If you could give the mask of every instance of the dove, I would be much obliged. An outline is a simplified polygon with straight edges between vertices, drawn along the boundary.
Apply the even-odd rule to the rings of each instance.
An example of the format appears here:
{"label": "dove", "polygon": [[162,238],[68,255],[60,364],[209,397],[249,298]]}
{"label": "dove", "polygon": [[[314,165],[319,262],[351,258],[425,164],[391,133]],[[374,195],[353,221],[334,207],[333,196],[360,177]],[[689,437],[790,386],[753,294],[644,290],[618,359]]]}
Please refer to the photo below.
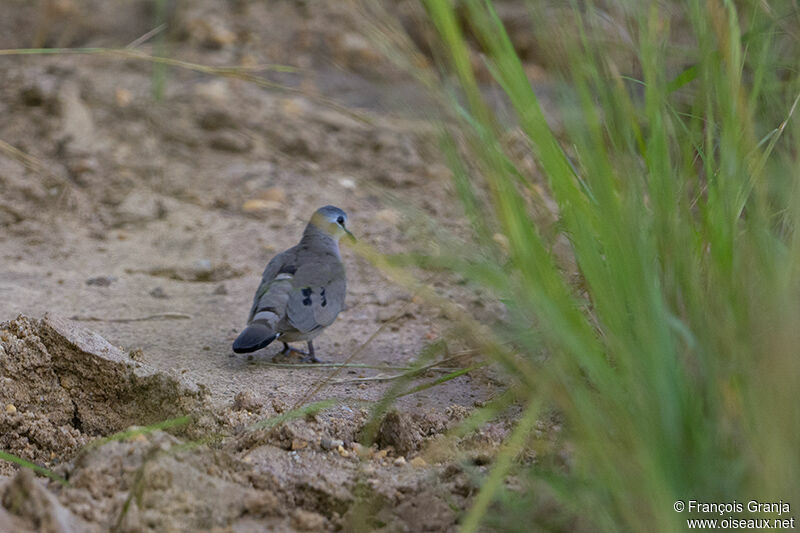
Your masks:
{"label": "dove", "polygon": [[[345,235],[356,240],[346,226],[347,214],[340,208],[329,205],[316,210],[307,225],[300,241],[297,245],[276,255],[267,265],[263,273],[261,282],[256,292],[246,326],[233,343],[233,351],[237,353],[248,353],[264,348],[275,340],[280,340],[284,346],[282,353],[295,351],[306,356],[303,361],[320,362],[315,356],[313,341],[325,328],[333,323],[344,306],[346,291],[346,275],[339,248],[339,241]],[[288,343],[307,341],[308,353],[290,347]]]}

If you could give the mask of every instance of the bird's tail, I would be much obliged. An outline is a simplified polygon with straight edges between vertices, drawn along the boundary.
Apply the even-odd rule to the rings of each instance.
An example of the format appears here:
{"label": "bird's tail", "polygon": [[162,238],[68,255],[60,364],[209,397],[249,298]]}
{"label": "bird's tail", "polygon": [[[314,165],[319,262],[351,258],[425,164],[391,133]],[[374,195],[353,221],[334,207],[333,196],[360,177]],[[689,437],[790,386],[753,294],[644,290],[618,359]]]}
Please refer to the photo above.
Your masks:
{"label": "bird's tail", "polygon": [[234,342],[232,347],[234,352],[239,353],[249,353],[265,347],[278,337],[278,334],[274,333],[273,330],[263,323],[251,323],[242,331]]}

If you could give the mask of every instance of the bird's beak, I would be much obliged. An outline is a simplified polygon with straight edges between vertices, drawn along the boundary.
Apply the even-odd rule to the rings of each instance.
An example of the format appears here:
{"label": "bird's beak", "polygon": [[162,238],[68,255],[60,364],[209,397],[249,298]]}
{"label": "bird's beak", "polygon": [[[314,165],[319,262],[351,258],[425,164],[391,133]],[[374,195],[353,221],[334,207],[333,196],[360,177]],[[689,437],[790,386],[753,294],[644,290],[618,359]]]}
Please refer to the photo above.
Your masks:
{"label": "bird's beak", "polygon": [[357,240],[353,234],[347,228],[343,226],[343,228],[346,233],[349,237],[352,242],[357,242]]}

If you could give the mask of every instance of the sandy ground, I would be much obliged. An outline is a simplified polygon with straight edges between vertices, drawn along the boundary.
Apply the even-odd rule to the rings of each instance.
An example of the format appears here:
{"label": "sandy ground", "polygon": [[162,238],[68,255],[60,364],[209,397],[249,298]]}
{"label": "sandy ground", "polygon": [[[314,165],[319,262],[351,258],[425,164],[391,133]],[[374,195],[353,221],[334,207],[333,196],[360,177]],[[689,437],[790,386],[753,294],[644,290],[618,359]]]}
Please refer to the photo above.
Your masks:
{"label": "sandy ground", "polygon": [[[273,357],[281,346],[271,346],[251,357],[232,354],[230,344],[244,323],[262,268],[273,254],[296,243],[311,211],[330,203],[348,211],[352,232],[384,253],[405,250],[421,237],[402,212],[410,204],[457,232],[457,211],[431,126],[424,121],[425,99],[409,110],[410,82],[392,70],[353,29],[356,24],[336,7],[322,13],[292,2],[199,2],[171,11],[170,55],[212,65],[283,63],[302,67],[301,72],[273,76],[302,92],[286,92],[178,68],[168,70],[164,99],[152,100],[152,64],[135,59],[94,55],[0,58],[0,139],[8,145],[0,154],[0,444],[0,448],[52,469],[70,481],[67,488],[0,461],[0,530],[81,531],[264,531],[382,529],[388,531],[451,530],[475,489],[468,467],[424,451],[455,423],[503,386],[492,371],[484,369],[401,399],[382,424],[376,445],[367,450],[356,445],[373,403],[384,395],[390,382],[356,380],[399,371],[348,368],[313,394],[333,368],[292,366],[296,358]],[[349,280],[347,309],[315,343],[320,359],[341,363],[384,326],[353,363],[402,367],[447,329],[447,320],[396,286],[350,249],[342,250]],[[94,2],[50,2],[60,14],[51,20],[27,5],[1,21],[4,47],[125,45],[153,27],[149,2],[124,2],[123,13]],[[187,413],[194,422],[184,427],[83,448],[98,437]],[[480,471],[508,428],[502,423],[465,438],[459,445],[473,455],[472,467]],[[279,415],[299,403],[334,398],[336,405],[316,415],[254,431],[251,424]],[[440,282],[440,293],[479,314],[492,312],[479,297]],[[313,94],[336,100],[345,107],[330,106]],[[422,383],[443,374],[429,371]]]}

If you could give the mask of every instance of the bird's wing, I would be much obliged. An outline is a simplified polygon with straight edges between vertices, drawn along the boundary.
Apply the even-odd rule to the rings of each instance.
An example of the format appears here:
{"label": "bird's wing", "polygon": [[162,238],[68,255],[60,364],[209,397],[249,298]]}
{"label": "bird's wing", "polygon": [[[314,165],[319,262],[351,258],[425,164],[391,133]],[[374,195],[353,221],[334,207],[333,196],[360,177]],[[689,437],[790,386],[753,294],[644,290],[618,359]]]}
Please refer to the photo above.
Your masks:
{"label": "bird's wing", "polygon": [[346,282],[344,266],[337,257],[330,255],[324,255],[318,260],[309,260],[300,265],[292,281],[293,286],[288,296],[287,313],[288,320],[293,327],[302,332],[309,332],[321,327],[326,327],[333,323],[337,316],[344,306],[346,289]]}
{"label": "bird's wing", "polygon": [[[294,248],[290,248],[274,257],[267,265],[263,273],[261,282],[255,294],[248,322],[261,318],[267,318],[272,326],[285,316],[288,297],[292,287],[292,279],[297,269],[297,255]],[[265,313],[272,313],[274,317],[265,315]]]}

